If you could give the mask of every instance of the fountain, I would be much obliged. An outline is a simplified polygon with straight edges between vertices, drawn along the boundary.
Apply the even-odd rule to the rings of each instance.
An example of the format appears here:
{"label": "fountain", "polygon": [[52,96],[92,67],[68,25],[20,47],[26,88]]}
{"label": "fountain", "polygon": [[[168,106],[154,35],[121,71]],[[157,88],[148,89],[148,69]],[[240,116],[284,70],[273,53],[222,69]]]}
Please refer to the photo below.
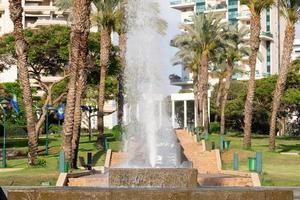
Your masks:
{"label": "fountain", "polygon": [[159,33],[162,26],[159,13],[159,6],[164,0],[128,0],[127,12],[129,29],[128,34],[126,77],[126,83],[128,110],[127,117],[129,124],[123,139],[125,158],[121,164],[117,167],[109,169],[108,186],[102,187],[82,188],[78,187],[32,188],[8,188],[8,199],[41,199],[45,200],[56,199],[86,199],[93,200],[100,199],[117,200],[121,199],[166,200],[170,199],[177,200],[205,200],[209,199],[218,200],[228,199],[233,200],[248,200],[252,199],[259,200],[275,199],[282,200],[293,200],[293,191],[268,189],[230,188],[199,188],[197,181],[197,169],[188,168],[181,156],[181,150],[165,108],[166,107],[164,81],[162,72],[167,65],[162,60],[163,53],[160,45],[162,37]]}

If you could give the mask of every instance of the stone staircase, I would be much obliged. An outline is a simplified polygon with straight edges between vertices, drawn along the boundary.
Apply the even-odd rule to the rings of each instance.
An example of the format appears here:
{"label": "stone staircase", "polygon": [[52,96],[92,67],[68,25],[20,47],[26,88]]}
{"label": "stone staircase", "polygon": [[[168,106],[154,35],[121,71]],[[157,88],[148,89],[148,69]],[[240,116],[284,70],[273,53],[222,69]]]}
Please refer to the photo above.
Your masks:
{"label": "stone staircase", "polygon": [[196,138],[191,135],[186,131],[182,130],[178,130],[176,133],[178,139],[180,144],[181,144],[183,151],[183,153],[188,160],[193,162],[193,167],[197,169],[199,174],[200,173],[205,173],[203,174],[212,173],[216,173],[219,171],[217,162],[216,153],[215,151],[204,151],[204,148],[202,143],[200,143],[196,142]]}
{"label": "stone staircase", "polygon": [[205,142],[197,142],[195,135],[192,134],[185,130],[177,130],[176,133],[178,140],[180,143],[183,150],[183,153],[187,159],[193,163],[193,167],[197,169],[199,174],[198,175],[198,181],[199,185],[204,186],[235,186],[244,187],[259,186],[261,183],[257,183],[257,179],[254,181],[251,173],[246,173],[230,171],[223,171],[221,165],[221,161],[220,154],[219,150],[206,151]]}
{"label": "stone staircase", "polygon": [[120,152],[112,152],[111,159],[110,158],[110,163],[109,167],[118,167],[122,162],[124,160],[126,155],[124,154],[126,153]]}

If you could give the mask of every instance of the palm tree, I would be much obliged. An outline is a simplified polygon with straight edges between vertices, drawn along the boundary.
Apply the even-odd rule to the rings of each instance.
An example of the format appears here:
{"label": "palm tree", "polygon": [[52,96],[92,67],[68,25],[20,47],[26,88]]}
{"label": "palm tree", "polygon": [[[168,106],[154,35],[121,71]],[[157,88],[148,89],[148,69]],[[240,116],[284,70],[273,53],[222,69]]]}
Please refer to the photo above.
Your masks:
{"label": "palm tree", "polygon": [[250,54],[250,49],[248,48],[248,44],[243,41],[243,45],[241,46],[242,41],[244,37],[248,34],[249,30],[245,27],[241,27],[239,30],[237,26],[228,26],[228,28],[226,31],[225,42],[224,47],[226,59],[227,66],[226,67],[225,74],[226,74],[225,78],[226,78],[222,92],[221,110],[220,113],[221,120],[220,121],[220,134],[224,134],[225,132],[225,110],[227,102],[228,94],[230,87],[234,70],[235,63],[240,60],[243,56],[246,56]]}
{"label": "palm tree", "polygon": [[35,119],[33,111],[32,95],[31,90],[29,79],[29,75],[27,67],[27,42],[25,41],[22,20],[23,9],[21,0],[9,0],[10,17],[14,25],[14,33],[16,44],[16,51],[18,72],[19,80],[21,84],[22,90],[23,101],[25,109],[26,115],[27,126],[28,138],[28,159],[29,165],[35,165],[37,160],[37,152],[38,148],[37,135],[35,129]]}
{"label": "palm tree", "polygon": [[263,10],[270,7],[274,4],[274,0],[241,0],[241,4],[244,4],[248,6],[251,13],[250,26],[250,43],[251,53],[249,57],[250,77],[248,83],[247,96],[245,104],[244,115],[244,141],[243,143],[245,148],[251,147],[251,129],[252,125],[253,107],[253,103],[255,88],[255,81],[256,67],[257,57],[261,41],[260,39],[261,27],[261,14]]}
{"label": "palm tree", "polygon": [[199,112],[198,103],[198,81],[199,81],[198,77],[199,75],[198,74],[199,60],[194,51],[191,51],[189,44],[190,43],[180,43],[181,46],[176,46],[176,45],[173,40],[172,45],[175,47],[179,48],[179,50],[175,55],[174,59],[173,60],[173,65],[181,65],[183,66],[191,72],[192,72],[193,76],[193,82],[194,102],[195,116],[196,114],[195,119],[197,124],[200,124],[198,110]]}
{"label": "palm tree", "polygon": [[79,0],[74,2],[73,7],[73,21],[70,38],[70,52],[69,77],[67,100],[66,108],[65,113],[65,119],[63,129],[63,137],[62,148],[65,154],[66,159],[67,159],[71,165],[74,156],[72,148],[72,139],[74,144],[77,136],[74,137],[74,132],[78,131],[75,126],[77,122],[75,119],[81,118],[77,115],[81,115],[80,110],[78,113],[78,109],[80,109],[80,103],[77,102],[81,100],[82,92],[83,94],[82,88],[77,88],[77,86],[80,81],[79,76],[80,78],[80,74],[84,73],[84,68],[86,67],[87,45],[87,40],[89,35],[90,25],[90,10],[91,0]]}
{"label": "palm tree", "polygon": [[210,60],[216,51],[217,46],[222,40],[223,33],[222,30],[221,18],[217,18],[212,15],[200,15],[193,17],[194,24],[182,24],[181,28],[185,30],[184,32],[174,38],[173,42],[174,46],[180,47],[184,46],[191,51],[194,52],[194,57],[192,61],[193,62],[197,61],[198,65],[198,97],[199,119],[200,123],[204,122],[204,131],[207,132],[209,131],[208,101],[208,68]]}
{"label": "palm tree", "polygon": [[98,109],[98,115],[97,120],[98,132],[99,132],[97,140],[97,145],[99,148],[103,148],[104,130],[104,114],[105,92],[105,84],[106,72],[108,67],[110,63],[109,59],[112,45],[111,36],[112,31],[115,29],[118,16],[121,11],[118,7],[123,0],[94,0],[93,2],[98,12],[94,14],[93,19],[99,27],[101,33],[100,50],[100,81],[99,86]]}
{"label": "palm tree", "polygon": [[124,104],[124,77],[124,73],[126,65],[126,55],[127,45],[126,47],[127,41],[127,32],[126,13],[126,5],[125,1],[121,3],[119,3],[119,10],[118,15],[116,18],[116,32],[118,33],[119,37],[120,60],[120,71],[118,75],[118,104],[118,115],[117,113],[118,119],[118,126],[122,126],[123,122]]}
{"label": "palm tree", "polygon": [[280,67],[279,75],[273,97],[272,111],[270,123],[270,132],[269,149],[273,152],[275,149],[275,141],[276,123],[276,119],[277,113],[281,103],[281,99],[284,91],[291,58],[291,54],[293,49],[293,44],[295,37],[295,25],[300,19],[300,0],[280,0],[279,3],[281,14],[287,22],[285,33],[283,53],[282,57],[282,61]]}

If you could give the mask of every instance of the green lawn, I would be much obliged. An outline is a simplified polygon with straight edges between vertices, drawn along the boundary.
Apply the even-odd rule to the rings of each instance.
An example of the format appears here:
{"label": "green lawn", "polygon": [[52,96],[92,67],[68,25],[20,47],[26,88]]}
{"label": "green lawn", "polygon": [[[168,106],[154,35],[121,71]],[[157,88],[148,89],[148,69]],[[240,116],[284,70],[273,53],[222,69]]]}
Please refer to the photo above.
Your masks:
{"label": "green lawn", "polygon": [[[28,186],[32,186],[41,185],[42,182],[50,182],[51,185],[55,185],[57,179],[59,174],[58,169],[58,156],[60,151],[61,139],[60,135],[49,135],[49,154],[47,157],[45,154],[45,138],[40,138],[39,143],[39,159],[44,159],[47,163],[46,167],[31,167],[27,165],[27,160],[26,156],[27,152],[27,139],[21,138],[14,139],[10,138],[8,139],[7,144],[8,150],[16,150],[21,152],[21,156],[15,159],[8,160],[8,168],[24,168],[23,170],[12,172],[2,173],[0,171],[0,185]],[[88,139],[87,135],[83,135],[80,140],[79,153],[80,156],[84,156],[86,159],[87,152],[93,152],[93,161],[95,166],[100,166],[104,164],[105,156],[105,152],[97,150],[95,146],[96,136],[93,136],[91,143]],[[112,135],[108,133],[107,135],[109,143],[109,147],[114,151],[118,151],[120,149],[121,143],[120,141],[116,141]],[[0,138],[0,144],[2,147],[2,138]]]}
{"label": "green lawn", "polygon": [[[300,138],[277,138],[277,148],[276,152],[268,152],[268,137],[256,136],[252,139],[252,150],[246,150],[242,149],[242,144],[243,138],[239,136],[231,135],[233,134],[225,136],[225,139],[231,141],[231,146],[230,150],[223,153],[222,154],[223,169],[232,169],[232,158],[234,152],[238,152],[240,159],[240,171],[247,171],[247,157],[254,156],[256,151],[263,151],[263,170],[264,172],[261,178],[263,185],[286,186],[300,186],[300,156],[288,155],[283,155],[279,152],[300,152]],[[8,160],[8,166],[12,168],[24,168],[23,170],[14,172],[4,173],[0,173],[0,185],[13,185],[18,186],[37,185],[41,185],[42,182],[50,182],[51,185],[55,185],[58,175],[57,167],[61,141],[61,137],[56,135],[52,135],[49,137],[50,141],[49,148],[50,156],[45,156],[44,154],[45,138],[41,138],[39,142],[39,151],[40,149],[39,158],[41,159],[45,159],[47,163],[46,167],[35,168],[27,166],[26,151],[27,153],[27,140],[22,138],[16,139],[8,139],[8,143],[7,145],[10,150],[14,149],[20,151],[24,155],[19,158]],[[95,165],[98,166],[103,165],[105,157],[104,152],[96,149],[95,145],[96,136],[93,136],[92,140],[90,143],[87,136],[83,135],[80,142],[79,151],[79,155],[86,157],[87,152],[92,152]],[[114,151],[118,151],[121,145],[121,141],[115,141],[114,137],[110,134],[105,134],[108,138],[110,147]],[[219,145],[219,136],[217,135],[210,136],[210,141],[215,141],[217,149]],[[0,138],[0,144],[2,147],[2,138]]]}
{"label": "green lawn", "polygon": [[[277,138],[277,147],[276,152],[272,152],[268,151],[268,137],[260,136],[253,136],[252,141],[252,147],[249,151],[242,148],[243,141],[243,137],[238,136],[231,135],[233,134],[225,136],[225,139],[231,141],[231,147],[229,151],[222,153],[222,157],[223,169],[231,170],[233,168],[232,165],[233,156],[234,152],[238,152],[240,160],[240,170],[244,171],[248,171],[247,162],[247,158],[251,156],[255,158],[255,152],[260,150],[263,154],[263,173],[261,176],[262,185],[266,186],[300,186],[300,156],[294,155],[283,155],[279,153],[284,152],[300,152],[300,138]],[[211,141],[215,141],[218,148],[219,142],[219,135],[212,135],[210,139]]]}

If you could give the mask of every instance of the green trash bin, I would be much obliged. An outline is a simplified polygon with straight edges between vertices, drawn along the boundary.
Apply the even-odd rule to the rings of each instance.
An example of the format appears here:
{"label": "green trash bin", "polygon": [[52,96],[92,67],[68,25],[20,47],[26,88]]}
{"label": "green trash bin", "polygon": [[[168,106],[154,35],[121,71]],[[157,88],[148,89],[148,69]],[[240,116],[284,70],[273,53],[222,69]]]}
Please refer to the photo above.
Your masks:
{"label": "green trash bin", "polygon": [[70,163],[66,162],[64,164],[64,172],[67,173],[68,173],[69,169],[69,164]]}
{"label": "green trash bin", "polygon": [[248,160],[248,165],[249,171],[256,171],[256,165],[257,167],[256,162],[257,162],[256,157],[249,157]]}

